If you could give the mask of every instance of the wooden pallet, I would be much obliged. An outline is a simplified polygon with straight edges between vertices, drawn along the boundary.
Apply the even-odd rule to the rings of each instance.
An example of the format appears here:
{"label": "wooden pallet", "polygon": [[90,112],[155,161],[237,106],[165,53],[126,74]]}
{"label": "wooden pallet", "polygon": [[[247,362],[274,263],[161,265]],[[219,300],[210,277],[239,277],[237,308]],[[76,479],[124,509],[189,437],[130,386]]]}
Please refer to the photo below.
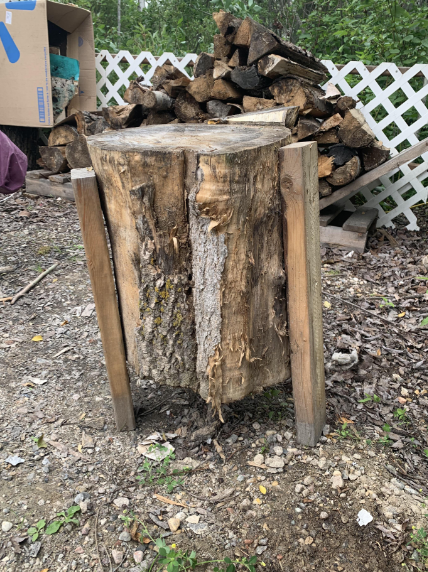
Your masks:
{"label": "wooden pallet", "polygon": [[52,197],[59,197],[74,202],[74,194],[71,181],[70,173],[59,174],[55,174],[49,171],[43,170],[35,170],[33,171],[28,171],[26,177],[26,192],[30,194]]}
{"label": "wooden pallet", "polygon": [[320,241],[322,246],[335,247],[342,247],[363,254],[369,233],[374,226],[378,213],[377,208],[371,208],[359,207],[355,212],[345,211],[343,206],[332,205],[320,211]]}

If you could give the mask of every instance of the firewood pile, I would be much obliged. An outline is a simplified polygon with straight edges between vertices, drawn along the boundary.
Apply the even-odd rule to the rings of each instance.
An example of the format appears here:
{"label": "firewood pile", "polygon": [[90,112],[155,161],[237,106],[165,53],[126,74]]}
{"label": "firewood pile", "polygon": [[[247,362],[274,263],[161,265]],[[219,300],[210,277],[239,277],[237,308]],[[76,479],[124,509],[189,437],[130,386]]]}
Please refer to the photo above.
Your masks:
{"label": "firewood pile", "polygon": [[143,86],[140,78],[131,82],[124,95],[125,105],[110,106],[97,113],[76,112],[72,121],[54,128],[49,139],[49,146],[40,149],[44,167],[56,173],[91,165],[86,147],[86,136],[106,131],[132,127],[176,123],[231,122],[239,114],[273,109],[279,106],[291,108],[285,116],[285,126],[291,128],[294,141],[317,140],[319,152],[318,172],[320,197],[326,196],[349,183],[364,172],[371,170],[389,159],[389,150],[378,141],[351,97],[342,95],[336,87],[328,83],[325,89],[319,86],[327,81],[327,68],[309,52],[281,39],[273,32],[248,17],[244,21],[223,10],[212,15],[221,33],[214,35],[214,54],[202,52],[195,61],[193,81],[173,65],[166,64],[156,69],[151,79],[152,87]]}

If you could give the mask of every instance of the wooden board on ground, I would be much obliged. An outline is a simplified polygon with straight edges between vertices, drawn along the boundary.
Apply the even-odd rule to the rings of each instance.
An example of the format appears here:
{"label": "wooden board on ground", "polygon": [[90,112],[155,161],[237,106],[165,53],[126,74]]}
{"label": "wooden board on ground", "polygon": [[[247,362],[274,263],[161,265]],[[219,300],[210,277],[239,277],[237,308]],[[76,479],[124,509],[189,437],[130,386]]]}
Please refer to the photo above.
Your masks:
{"label": "wooden board on ground", "polygon": [[325,388],[322,323],[321,276],[320,260],[317,158],[317,145],[314,141],[293,144],[280,150],[280,186],[283,203],[285,264],[287,278],[288,324],[290,336],[292,380],[298,442],[315,447],[325,425]]}
{"label": "wooden board on ground", "polygon": [[135,420],[130,387],[126,363],[121,323],[116,296],[115,288],[101,207],[95,173],[92,169],[72,169],[71,176],[87,262],[96,308],[97,318],[100,330],[107,372],[110,384],[116,424],[119,431],[135,429]]}
{"label": "wooden board on ground", "polygon": [[344,205],[342,206],[331,205],[320,212],[320,226],[325,227],[329,225],[340,213],[344,209]]}
{"label": "wooden board on ground", "polygon": [[26,179],[26,192],[32,194],[50,197],[59,197],[74,202],[74,195],[71,182],[62,183],[54,182],[48,179],[42,178],[35,178],[27,174]]}
{"label": "wooden board on ground", "polygon": [[364,174],[349,184],[332,193],[332,195],[320,199],[320,210],[325,207],[342,199],[348,199],[358,193],[361,188],[402,165],[413,160],[428,151],[428,138],[403,151],[378,167]]}
{"label": "wooden board on ground", "polygon": [[358,253],[364,253],[364,251],[367,239],[367,232],[360,233],[345,230],[341,227],[330,225],[326,227],[320,227],[320,241],[322,246],[333,247],[342,247]]}
{"label": "wooden board on ground", "polygon": [[[344,223],[342,227],[344,231],[352,231],[360,233],[363,232],[367,232],[378,215],[378,210],[375,208],[365,208],[364,206],[360,206]],[[326,208],[331,208],[335,206],[331,205],[332,206]]]}

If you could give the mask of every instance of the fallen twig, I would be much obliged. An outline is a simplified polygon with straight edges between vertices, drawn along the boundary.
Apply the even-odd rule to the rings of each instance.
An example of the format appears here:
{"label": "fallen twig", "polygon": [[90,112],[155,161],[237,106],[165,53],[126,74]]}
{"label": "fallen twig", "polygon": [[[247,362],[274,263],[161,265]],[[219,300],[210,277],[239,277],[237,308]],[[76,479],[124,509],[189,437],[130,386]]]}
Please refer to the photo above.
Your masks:
{"label": "fallen twig", "polygon": [[102,572],[103,572],[103,566],[102,566],[100,553],[98,541],[98,527],[99,511],[100,509],[97,510],[95,525],[95,533],[94,531],[95,536],[95,540],[97,552],[99,563],[99,567],[100,567]]}
{"label": "fallen twig", "polygon": [[21,297],[30,290],[48,274],[54,270],[58,265],[59,263],[57,262],[41,274],[34,280],[31,282],[14,296],[11,301],[11,305],[12,305]]}
{"label": "fallen twig", "polygon": [[12,297],[4,297],[6,298],[2,298],[1,297],[0,302],[4,302],[3,303],[7,301],[12,300]]}

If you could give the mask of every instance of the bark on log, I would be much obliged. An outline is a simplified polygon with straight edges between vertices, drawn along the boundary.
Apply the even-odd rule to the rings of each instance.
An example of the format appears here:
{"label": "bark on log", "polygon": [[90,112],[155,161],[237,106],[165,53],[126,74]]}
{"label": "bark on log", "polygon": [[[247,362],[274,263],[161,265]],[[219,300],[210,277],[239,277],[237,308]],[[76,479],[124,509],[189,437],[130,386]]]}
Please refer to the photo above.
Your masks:
{"label": "bark on log", "polygon": [[333,166],[333,158],[329,157],[325,155],[320,155],[318,158],[318,177],[321,178],[329,176],[332,172],[334,167]]}
{"label": "bark on log", "polygon": [[225,38],[221,34],[216,34],[213,39],[214,43],[214,55],[216,59],[228,58],[232,53],[233,47],[231,43]]}
{"label": "bark on log", "polygon": [[289,106],[299,106],[301,114],[307,114],[321,118],[331,116],[332,107],[331,103],[324,99],[322,99],[323,93],[321,89],[312,86],[296,79],[285,78],[277,81],[270,87],[270,91],[278,104]]}
{"label": "bark on log", "polygon": [[214,86],[213,70],[209,70],[206,75],[198,77],[195,79],[188,85],[187,90],[196,100],[197,102],[202,103],[208,101],[211,97],[211,93]]}
{"label": "bark on log", "polygon": [[332,194],[332,189],[328,182],[324,179],[319,179],[319,193],[321,197],[323,197],[328,196]]}
{"label": "bark on log", "polygon": [[72,117],[76,122],[76,128],[79,135],[91,135],[101,133],[110,126],[105,120],[101,112],[91,112],[83,111],[72,109],[71,114],[68,119],[69,121]]}
{"label": "bark on log", "polygon": [[87,144],[87,138],[83,135],[79,135],[78,139],[71,143],[65,147],[65,152],[66,158],[69,164],[72,169],[83,168],[92,166]]}
{"label": "bark on log", "polygon": [[226,104],[221,101],[217,100],[212,100],[207,102],[206,108],[210,116],[214,118],[224,118],[234,113],[234,108],[232,105]]}
{"label": "bark on log", "polygon": [[150,111],[146,119],[143,121],[144,125],[159,125],[168,124],[175,120],[176,117],[173,111]]}
{"label": "bark on log", "polygon": [[105,107],[102,109],[103,117],[112,129],[121,129],[131,127],[139,126],[143,118],[143,110],[141,105],[129,104],[125,105]]}
{"label": "bark on log", "polygon": [[216,409],[263,387],[276,384],[290,376],[289,351],[283,258],[281,209],[278,186],[278,149],[290,142],[290,132],[285,128],[268,127],[264,128],[194,125],[170,125],[108,133],[89,139],[90,151],[103,196],[113,255],[117,285],[129,361],[141,376],[163,384],[192,388],[210,401]]}
{"label": "bark on log", "polygon": [[351,109],[346,112],[343,120],[339,128],[338,134],[341,141],[347,146],[356,148],[369,146],[375,139],[375,135],[367,123],[361,111],[355,109]]}
{"label": "bark on log", "polygon": [[171,98],[175,99],[181,91],[184,91],[191,82],[190,78],[185,77],[180,79],[172,80],[167,80],[163,82],[162,87]]}
{"label": "bark on log", "polygon": [[224,11],[223,9],[218,12],[213,12],[213,18],[220,32],[225,38],[231,42],[233,42],[236,33],[238,29],[242,23],[242,19],[236,17],[232,14]]}
{"label": "bark on log", "polygon": [[242,94],[239,90],[235,88],[233,84],[224,80],[220,79],[214,81],[214,86],[211,93],[211,97],[214,99],[233,101],[240,101],[242,98]]}
{"label": "bark on log", "polygon": [[333,128],[337,127],[342,123],[343,119],[341,115],[337,113],[324,121],[322,123],[320,126],[320,131],[323,132],[327,131]]}
{"label": "bark on log", "polygon": [[349,183],[358,177],[361,172],[361,162],[358,156],[354,156],[352,159],[342,166],[336,169],[330,176],[326,177],[327,182],[334,186],[339,187],[343,186]]}
{"label": "bark on log", "polygon": [[149,88],[142,86],[135,80],[131,81],[123,97],[124,101],[130,104],[143,104],[143,95],[147,92]]}
{"label": "bark on log", "polygon": [[195,62],[193,69],[193,74],[195,78],[205,75],[209,70],[213,69],[215,60],[214,55],[205,52],[201,52],[198,56]]}
{"label": "bark on log", "polygon": [[166,93],[159,91],[149,91],[145,92],[142,99],[144,108],[155,111],[167,111],[173,108],[174,104],[174,99],[170,98]]}
{"label": "bark on log", "polygon": [[316,140],[319,146],[320,145],[331,145],[338,144],[339,142],[339,138],[337,133],[337,129],[333,128],[328,131],[322,132],[321,131],[314,136],[314,140]]}
{"label": "bark on log", "polygon": [[245,66],[247,65],[248,55],[248,48],[243,48],[237,47],[233,53],[233,54],[228,63],[229,67],[233,68],[239,66]]}
{"label": "bark on log", "polygon": [[357,151],[353,149],[342,144],[332,145],[328,151],[327,156],[332,157],[334,162],[335,167],[340,167],[351,160],[356,154],[357,156]]}
{"label": "bark on log", "polygon": [[264,109],[268,109],[275,108],[276,104],[275,100],[269,99],[258,98],[249,96],[243,96],[243,106],[244,112],[251,112],[260,111]]}
{"label": "bark on log", "polygon": [[200,122],[205,120],[209,117],[202,109],[200,105],[191,94],[186,91],[180,93],[175,101],[174,107],[174,111],[176,115],[182,122],[186,122],[195,121]]}
{"label": "bark on log", "polygon": [[216,60],[214,64],[213,77],[214,80],[221,79],[230,80],[232,70],[233,69],[226,64],[226,63],[220,60]]}
{"label": "bark on log", "polygon": [[42,158],[44,163],[49,171],[53,174],[61,172],[68,171],[67,160],[65,154],[66,147],[64,146],[55,147],[51,146],[45,146],[43,147],[39,147],[40,154]]}
{"label": "bark on log", "polygon": [[377,167],[385,162],[389,159],[390,153],[390,149],[383,146],[379,141],[375,141],[371,147],[361,148],[361,156],[364,168],[365,171],[369,171]]}
{"label": "bark on log", "polygon": [[319,84],[325,81],[326,77],[324,73],[309,69],[286,58],[272,54],[271,55],[267,55],[258,61],[258,70],[260,74],[273,79],[283,76],[290,75],[297,76],[309,80],[315,84]]}
{"label": "bark on log", "polygon": [[311,117],[300,117],[298,122],[297,131],[297,140],[299,141],[309,137],[314,137],[319,131],[321,123],[315,119]]}
{"label": "bark on log", "polygon": [[164,64],[163,66],[157,67],[151,79],[151,83],[154,90],[156,90],[161,87],[162,87],[165,81],[187,78],[188,76],[180,70],[174,66],[169,64]]}
{"label": "bark on log", "polygon": [[234,68],[231,73],[231,80],[236,84],[243,90],[264,89],[268,87],[272,84],[272,80],[263,76],[258,73],[256,65],[248,67],[241,67],[239,66]]}
{"label": "bark on log", "polygon": [[350,96],[341,96],[337,101],[334,107],[334,112],[336,113],[340,113],[343,117],[347,111],[355,108],[357,102]]}
{"label": "bark on log", "polygon": [[65,124],[53,128],[49,136],[48,141],[48,146],[54,146],[65,145],[71,142],[78,138],[78,133],[76,129],[70,125]]}

